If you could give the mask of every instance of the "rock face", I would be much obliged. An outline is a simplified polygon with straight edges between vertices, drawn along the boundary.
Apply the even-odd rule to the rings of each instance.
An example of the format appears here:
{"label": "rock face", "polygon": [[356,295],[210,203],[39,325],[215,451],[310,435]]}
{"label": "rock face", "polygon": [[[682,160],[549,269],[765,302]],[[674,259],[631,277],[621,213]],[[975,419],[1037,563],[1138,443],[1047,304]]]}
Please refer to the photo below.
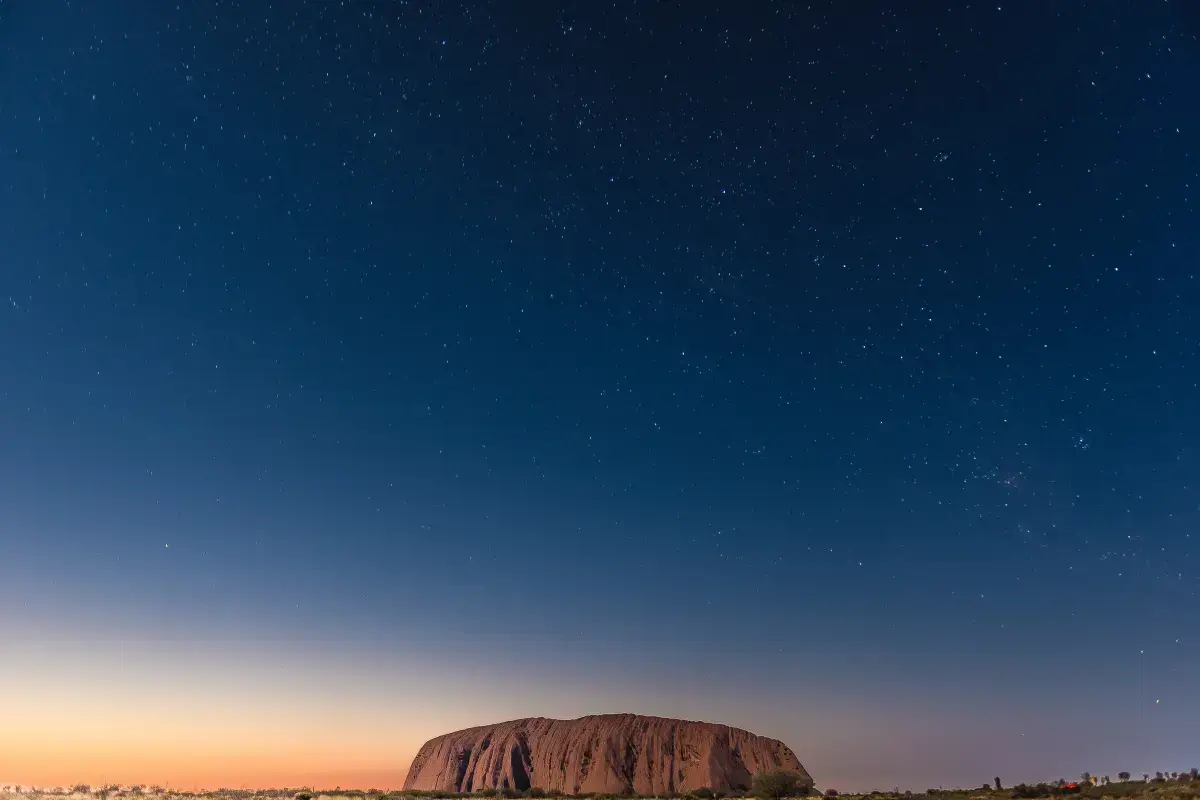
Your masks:
{"label": "rock face", "polygon": [[726,792],[748,787],[755,772],[778,769],[791,769],[813,782],[793,752],[781,742],[724,725],[627,714],[588,716],[573,720],[528,718],[446,734],[428,741],[415,756],[404,784],[404,789],[467,792],[486,788],[541,789],[549,793],[620,793],[659,794],[685,792],[704,787]]}

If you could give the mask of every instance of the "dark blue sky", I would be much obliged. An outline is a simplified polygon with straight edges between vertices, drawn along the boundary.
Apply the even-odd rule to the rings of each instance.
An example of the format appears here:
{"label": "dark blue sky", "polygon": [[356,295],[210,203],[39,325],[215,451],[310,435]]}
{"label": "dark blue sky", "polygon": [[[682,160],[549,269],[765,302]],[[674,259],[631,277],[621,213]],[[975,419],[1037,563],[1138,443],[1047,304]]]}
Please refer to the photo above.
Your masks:
{"label": "dark blue sky", "polygon": [[[369,649],[387,663],[418,657],[449,665],[480,656],[523,672],[530,693],[551,678],[575,685],[594,711],[641,710],[634,699],[660,685],[707,687],[651,710],[713,717],[788,739],[822,783],[969,782],[939,744],[903,757],[908,772],[876,767],[894,753],[834,707],[815,716],[848,731],[835,747],[802,725],[817,698],[841,697],[877,730],[928,718],[956,736],[987,710],[1027,721],[1036,745],[988,744],[1022,776],[1185,767],[1186,709],[1200,703],[1197,578],[1200,462],[1200,229],[1196,211],[1200,13],[1188,3],[678,3],[74,2],[0,3],[0,597],[12,606],[10,641],[91,633],[110,641],[217,640]],[[1047,724],[1064,708],[1083,724],[1071,737]],[[610,695],[588,687],[621,674]]]}

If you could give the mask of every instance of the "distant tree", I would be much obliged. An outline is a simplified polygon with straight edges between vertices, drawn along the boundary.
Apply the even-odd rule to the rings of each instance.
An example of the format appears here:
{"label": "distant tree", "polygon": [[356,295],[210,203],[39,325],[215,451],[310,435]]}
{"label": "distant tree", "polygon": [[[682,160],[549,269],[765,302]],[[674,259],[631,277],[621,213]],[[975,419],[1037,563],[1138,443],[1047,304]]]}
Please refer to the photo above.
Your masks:
{"label": "distant tree", "polygon": [[803,777],[798,772],[787,770],[776,770],[758,773],[752,777],[752,791],[753,795],[764,800],[778,800],[779,798],[795,796],[807,793],[808,787]]}
{"label": "distant tree", "polygon": [[1200,779],[1200,768],[1194,767],[1190,769],[1189,773],[1193,781],[1194,780]]}
{"label": "distant tree", "polygon": [[830,789],[825,790],[824,795],[831,798],[840,796],[837,789],[830,788]]}
{"label": "distant tree", "polygon": [[1131,776],[1129,772],[1124,771],[1118,773],[1118,780],[1125,782],[1130,780]]}
{"label": "distant tree", "polygon": [[1150,777],[1149,773],[1143,773],[1143,779],[1145,782],[1149,782],[1150,778]]}
{"label": "distant tree", "polygon": [[702,800],[712,800],[715,796],[714,791],[708,787],[699,787],[691,793],[693,796]]}
{"label": "distant tree", "polygon": [[1091,777],[1090,773],[1085,771],[1081,775],[1081,783],[1091,783]]}
{"label": "distant tree", "polygon": [[1155,781],[1161,782],[1165,780],[1163,771],[1157,771],[1155,775]]}
{"label": "distant tree", "polygon": [[1108,785],[1112,782],[1109,776],[1106,775],[1101,778],[1101,783],[1104,785]]}
{"label": "distant tree", "polygon": [[1000,777],[998,776],[994,778],[995,789],[999,791],[1002,789],[1002,785]]}

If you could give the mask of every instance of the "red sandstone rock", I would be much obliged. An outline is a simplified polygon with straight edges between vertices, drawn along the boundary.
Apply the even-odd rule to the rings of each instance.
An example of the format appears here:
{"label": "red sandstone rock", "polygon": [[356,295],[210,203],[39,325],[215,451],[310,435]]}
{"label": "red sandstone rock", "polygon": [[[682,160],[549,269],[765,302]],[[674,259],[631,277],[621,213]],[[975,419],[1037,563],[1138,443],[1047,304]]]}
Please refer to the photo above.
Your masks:
{"label": "red sandstone rock", "polygon": [[659,794],[685,792],[703,787],[726,792],[749,786],[754,773],[777,769],[790,769],[813,781],[792,751],[781,742],[724,725],[626,714],[588,716],[573,720],[538,718],[522,719],[445,734],[427,742],[415,756],[404,784],[404,789],[467,792],[487,788],[542,789],[549,793],[620,793]]}

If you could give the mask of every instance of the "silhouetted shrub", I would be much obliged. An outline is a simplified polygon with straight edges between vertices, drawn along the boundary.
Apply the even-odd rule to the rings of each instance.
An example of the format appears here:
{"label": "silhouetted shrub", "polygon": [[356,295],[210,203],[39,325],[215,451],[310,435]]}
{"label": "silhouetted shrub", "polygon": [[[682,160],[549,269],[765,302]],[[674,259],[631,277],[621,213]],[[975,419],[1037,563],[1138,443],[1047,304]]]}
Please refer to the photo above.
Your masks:
{"label": "silhouetted shrub", "polygon": [[778,798],[807,794],[808,788],[808,783],[799,773],[788,770],[774,770],[754,775],[752,781],[752,791],[753,795],[764,800],[778,800]]}

